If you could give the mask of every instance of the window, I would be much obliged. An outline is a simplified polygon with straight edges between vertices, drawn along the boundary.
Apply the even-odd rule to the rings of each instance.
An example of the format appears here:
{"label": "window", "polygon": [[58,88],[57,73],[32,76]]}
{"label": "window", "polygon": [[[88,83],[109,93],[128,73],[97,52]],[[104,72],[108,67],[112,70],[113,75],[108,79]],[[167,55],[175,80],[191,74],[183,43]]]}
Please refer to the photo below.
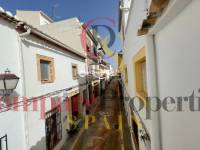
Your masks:
{"label": "window", "polygon": [[78,79],[78,69],[77,65],[73,64],[72,65],[72,77],[74,80]]}
{"label": "window", "polygon": [[55,78],[54,63],[54,59],[50,57],[39,55],[37,55],[37,60],[38,76],[38,80],[42,82],[43,83],[50,83],[54,82]]}
{"label": "window", "polygon": [[143,101],[146,105],[146,98],[148,94],[147,93],[147,80],[146,65],[146,61],[145,48],[143,48],[133,57],[133,61],[135,69],[135,83],[136,95],[143,100]]}
{"label": "window", "polygon": [[61,114],[61,107],[59,104],[59,106],[55,108],[49,112],[46,113],[45,120],[46,136],[46,140],[47,150],[53,150],[53,149],[59,142],[62,138],[62,131]]}

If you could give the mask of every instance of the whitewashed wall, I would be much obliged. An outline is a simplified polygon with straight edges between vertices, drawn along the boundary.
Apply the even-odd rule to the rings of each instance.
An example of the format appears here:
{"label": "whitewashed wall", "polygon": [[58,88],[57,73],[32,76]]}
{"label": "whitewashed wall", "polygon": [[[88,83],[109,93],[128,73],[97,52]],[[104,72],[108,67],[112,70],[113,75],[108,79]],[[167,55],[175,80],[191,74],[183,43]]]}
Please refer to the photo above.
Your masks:
{"label": "whitewashed wall", "polygon": [[[52,46],[32,37],[29,37],[25,40],[23,40],[23,47],[22,45],[24,62],[25,81],[26,95],[29,99],[29,97],[36,97],[51,92],[76,86],[80,83],[78,80],[73,80],[72,75],[72,64],[77,64],[78,68],[78,72],[86,72],[85,60],[82,58],[76,56]],[[45,120],[41,119],[40,112],[40,102],[38,102],[38,112],[33,112],[30,110],[27,115],[27,119],[28,137],[29,149],[35,150],[39,148],[44,149],[46,145],[45,144],[46,141],[45,136]],[[42,84],[41,81],[38,81],[37,66],[37,62],[36,55],[38,54],[54,58],[55,76],[55,82],[51,83]],[[67,123],[62,121],[63,125],[62,134],[63,132],[63,137],[59,144],[56,148],[59,149],[65,141],[67,137],[66,127]],[[49,111],[52,108],[50,107],[51,101],[47,97],[46,103],[46,107],[45,112]],[[81,87],[80,92],[81,93],[83,89]],[[62,115],[66,115],[65,111]],[[85,83],[82,80],[81,83]],[[36,123],[37,125],[32,126]],[[33,108],[28,107],[31,109]]]}
{"label": "whitewashed wall", "polygon": [[[148,88],[158,88],[158,95],[161,98],[168,96],[190,96],[195,89],[195,95],[199,96],[198,90],[199,88],[199,84],[198,80],[200,73],[197,68],[199,61],[199,49],[200,29],[199,31],[200,21],[196,18],[198,18],[200,2],[197,0],[193,0],[190,4],[188,0],[181,1],[179,0],[174,0],[170,1],[169,8],[158,21],[161,25],[155,25],[155,32],[150,32],[155,34],[155,46],[153,50],[147,49],[152,47],[148,45],[149,43],[145,41],[149,36],[137,36],[137,31],[140,26],[142,21],[145,17],[144,8],[144,1],[135,0],[129,15],[130,19],[128,25],[124,45],[124,59],[128,69],[128,79],[129,83],[127,87],[128,93],[132,96],[134,96],[134,66],[132,63],[132,58],[142,47],[146,46],[147,58],[147,62],[153,62],[150,52],[155,52],[156,59],[157,75],[157,79],[155,74],[154,80],[158,80],[158,86],[151,85],[153,81],[147,81]],[[141,115],[155,145],[161,144],[161,150],[183,150],[192,149],[196,150],[200,147],[198,140],[199,138],[198,125],[200,121],[199,116],[200,112],[188,112],[188,102],[184,102],[183,105],[185,112],[178,112],[170,113],[162,110],[160,116],[160,130],[157,129],[160,135],[160,143],[156,143],[155,139],[158,138],[152,132],[154,129],[156,132],[155,126],[152,126],[153,122],[145,121],[145,112],[140,112]],[[149,76],[152,75],[150,68],[152,68],[152,64],[147,64],[147,79],[153,79]],[[140,142],[141,149],[145,149],[144,145]],[[148,92],[157,90],[155,89],[148,89]],[[151,44],[153,46],[153,40]]]}
{"label": "whitewashed wall", "polygon": [[[186,8],[167,25],[157,33],[155,38],[156,44],[157,66],[158,77],[159,95],[160,97],[173,96],[173,97],[180,96],[190,96],[195,89],[195,95],[199,96],[198,90],[200,89],[199,82],[200,70],[198,69],[198,65],[200,62],[199,55],[200,57],[200,47],[199,43],[200,39],[200,22],[199,17],[200,9],[199,11],[200,4],[200,0],[193,0]],[[200,136],[199,126],[200,120],[200,112],[188,112],[188,101],[183,103],[184,112],[180,112],[168,113],[164,111],[161,112],[161,128],[162,150],[187,150],[189,149],[198,150],[200,146],[199,140]]]}
{"label": "whitewashed wall", "polygon": [[[0,19],[0,43],[1,41],[0,48],[0,72],[3,73],[6,69],[7,68],[13,73],[20,77],[22,76],[21,72],[20,59],[20,53],[17,33],[10,24],[2,19]],[[25,144],[25,136],[24,119],[24,115],[21,109],[17,112],[10,111],[8,112],[0,113],[0,137],[4,136],[6,133],[8,137],[8,149],[11,150],[24,150],[26,149]],[[18,96],[23,94],[22,85],[22,79],[20,79],[16,89],[12,95],[14,96]]]}
{"label": "whitewashed wall", "polygon": [[[41,95],[74,86],[78,86],[78,84],[84,83],[84,81],[72,80],[72,69],[71,64],[78,64],[78,72],[81,73],[86,72],[85,60],[72,54],[59,49],[59,52],[56,47],[49,45],[42,41],[36,39],[32,37],[26,38],[32,42],[24,40],[21,45],[19,36],[18,38],[18,33],[13,29],[15,28],[11,26],[6,22],[0,19],[0,34],[5,36],[0,36],[1,43],[0,48],[1,55],[0,56],[0,72],[4,72],[8,68],[15,74],[20,77],[20,81],[14,94],[17,96],[26,96],[27,98],[40,96]],[[18,108],[22,111],[17,112],[7,112],[0,114],[0,137],[6,134],[8,135],[8,146],[10,150],[44,149],[46,140],[45,137],[45,120],[41,119],[40,112],[40,100],[38,103],[38,111],[36,112],[29,111],[24,113],[21,109],[22,107]],[[41,83],[37,78],[37,63],[36,54],[44,55],[50,57],[54,58],[55,74],[55,79],[54,83],[41,84]],[[67,137],[66,131],[67,125],[64,121],[65,114],[62,113],[63,133],[63,139],[56,148],[59,149]],[[46,103],[46,111],[50,110],[50,99]],[[86,87],[80,88],[80,93],[87,88]],[[32,105],[28,108],[32,107]]]}
{"label": "whitewashed wall", "polygon": [[[145,0],[134,0],[132,7],[130,10],[129,15],[129,19],[125,35],[125,39],[123,47],[124,47],[124,60],[127,67],[128,73],[128,80],[127,91],[131,97],[134,97],[135,95],[135,81],[134,70],[134,66],[132,62],[133,58],[137,53],[139,50],[145,46],[145,38],[142,36],[137,36],[138,29],[141,24],[143,19],[146,18],[146,12],[144,11],[146,6],[143,4],[145,4]],[[148,132],[152,132],[151,131],[149,120],[146,120],[146,113],[145,109],[144,109],[139,112],[139,113],[143,120],[148,130]],[[145,149],[144,143],[141,140],[140,145],[141,150]],[[131,115],[130,111],[128,111],[129,118],[131,118],[130,115]],[[136,102],[135,100],[135,105],[138,106],[137,100]]]}
{"label": "whitewashed wall", "polygon": [[[62,51],[60,53],[57,48],[46,44],[35,39],[30,39],[31,42],[27,41],[23,41],[23,52],[24,64],[25,78],[26,96],[30,97],[33,96],[39,96],[45,94],[43,93],[47,93],[62,89],[67,88],[78,85],[78,80],[73,80],[72,75],[72,64],[77,64],[78,68],[78,72],[85,71],[86,67],[85,66],[85,62],[83,59],[81,60],[77,57],[78,56],[74,57],[69,56],[69,53],[66,53]],[[55,76],[55,81],[52,83],[42,84],[39,80],[38,82],[37,71],[37,62],[36,55],[38,54],[54,58]],[[41,45],[46,45],[50,48],[46,48],[43,46],[39,46]],[[37,44],[32,44],[32,42],[34,42]]]}

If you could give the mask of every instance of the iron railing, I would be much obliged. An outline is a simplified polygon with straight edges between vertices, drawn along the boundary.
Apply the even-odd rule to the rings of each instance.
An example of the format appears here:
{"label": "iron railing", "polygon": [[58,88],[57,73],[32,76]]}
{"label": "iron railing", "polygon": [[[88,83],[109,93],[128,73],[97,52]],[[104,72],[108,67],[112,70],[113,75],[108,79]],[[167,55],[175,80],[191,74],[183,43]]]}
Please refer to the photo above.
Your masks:
{"label": "iron railing", "polygon": [[[136,115],[137,115],[138,118],[142,126],[142,130],[139,130],[140,134],[140,139],[144,142],[144,146],[145,145],[147,150],[151,150],[151,142],[150,135],[145,124],[144,123],[139,113],[134,105],[131,105],[131,111]],[[127,91],[126,87],[122,79],[120,77],[119,81],[122,86],[123,91],[124,95],[123,93],[124,97],[126,94],[126,96],[128,99],[129,100],[133,99],[129,94]]]}

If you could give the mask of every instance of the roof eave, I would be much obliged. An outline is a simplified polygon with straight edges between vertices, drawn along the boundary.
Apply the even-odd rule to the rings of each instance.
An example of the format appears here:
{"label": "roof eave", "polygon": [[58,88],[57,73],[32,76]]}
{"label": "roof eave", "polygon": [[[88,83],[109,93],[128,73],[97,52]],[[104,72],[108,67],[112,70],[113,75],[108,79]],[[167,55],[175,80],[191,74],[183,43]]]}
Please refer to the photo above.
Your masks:
{"label": "roof eave", "polygon": [[32,26],[23,21],[21,21],[17,19],[13,16],[8,15],[6,12],[0,12],[0,17],[2,17],[4,19],[8,20],[10,22],[14,23],[14,25],[18,25],[19,22],[22,22],[22,24],[20,24],[20,29],[22,29],[22,27],[25,31],[27,29],[24,29],[24,25],[25,25],[31,28],[31,34],[35,34],[40,37],[44,39],[61,47],[67,51],[68,51],[85,59],[86,57],[85,55],[78,52],[69,47],[61,42],[46,34],[41,31],[40,31]]}

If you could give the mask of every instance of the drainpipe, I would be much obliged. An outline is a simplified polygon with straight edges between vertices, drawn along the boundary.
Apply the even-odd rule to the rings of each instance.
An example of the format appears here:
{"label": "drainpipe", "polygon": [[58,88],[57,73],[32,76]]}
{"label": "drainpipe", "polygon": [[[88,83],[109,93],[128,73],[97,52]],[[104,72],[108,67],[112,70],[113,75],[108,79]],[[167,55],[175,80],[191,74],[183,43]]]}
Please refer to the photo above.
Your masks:
{"label": "drainpipe", "polygon": [[[21,77],[23,93],[23,94],[21,95],[26,96],[27,92],[26,94],[26,85],[25,76],[24,61],[23,52],[22,39],[21,41],[22,37],[29,35],[31,33],[31,29],[27,26],[24,26],[24,27],[26,30],[27,31],[18,35],[19,51],[20,62],[21,70]],[[25,138],[26,142],[25,149],[28,149],[29,147],[29,143],[28,130],[29,132],[28,125],[28,116],[27,112],[24,112],[24,124],[25,134]],[[19,22],[16,26],[15,28],[17,29],[20,26],[24,24],[23,22]]]}
{"label": "drainpipe", "polygon": [[[157,74],[157,70],[156,53],[155,36],[153,35],[147,35],[146,38],[146,46],[147,68],[148,72],[147,70],[148,92],[148,96],[150,97],[154,97],[159,96],[158,85]],[[161,130],[160,121],[160,111],[155,112],[151,111],[151,130],[150,134],[151,140],[151,149],[154,150],[161,150],[162,148]],[[151,102],[151,108],[155,110],[156,110],[157,104],[155,99],[154,98]]]}

